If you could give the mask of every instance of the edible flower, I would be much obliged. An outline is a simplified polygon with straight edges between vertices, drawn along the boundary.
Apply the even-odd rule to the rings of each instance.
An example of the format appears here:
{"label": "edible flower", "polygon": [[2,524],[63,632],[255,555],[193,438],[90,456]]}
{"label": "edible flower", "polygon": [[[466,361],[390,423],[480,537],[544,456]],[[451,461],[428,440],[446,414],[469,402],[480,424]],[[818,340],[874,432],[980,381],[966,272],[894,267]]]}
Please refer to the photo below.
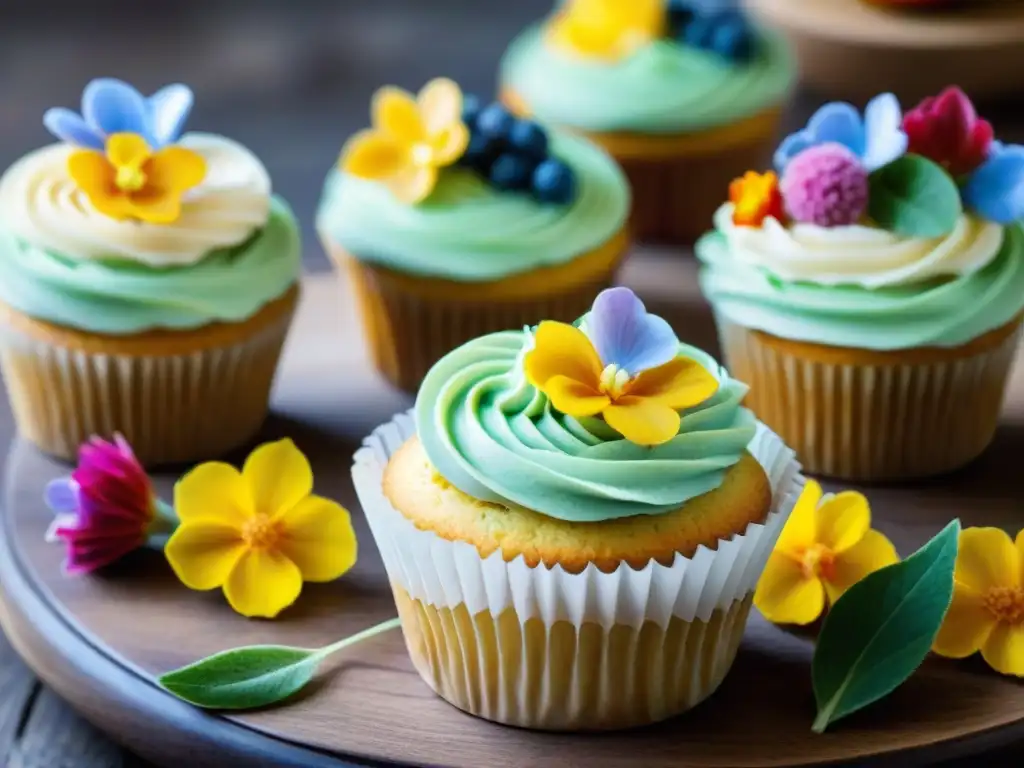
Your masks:
{"label": "edible flower", "polygon": [[313,494],[313,475],[308,461],[290,439],[260,445],[248,457],[241,472],[224,462],[209,462],[193,468],[175,486],[175,507],[181,524],[164,547],[167,559],[181,582],[194,591],[221,588],[232,609],[247,617],[274,617],[298,598],[304,581],[325,582],[337,579],[356,563],[357,543],[348,512],[336,502]]}
{"label": "edible flower", "polygon": [[664,0],[568,0],[550,23],[549,33],[554,44],[580,55],[612,61],[623,59],[667,33],[668,16]]}
{"label": "edible flower", "polygon": [[851,104],[836,102],[827,104],[816,111],[805,128],[785,138],[774,155],[774,163],[779,173],[783,173],[791,160],[807,149],[824,143],[833,142],[843,145],[859,158],[868,171],[874,171],[901,157],[907,150],[908,138],[902,127],[901,107],[893,94],[882,94],[869,101],[863,117]]}
{"label": "edible flower", "polygon": [[961,190],[965,204],[986,219],[1005,225],[1024,220],[1024,146],[994,143],[987,160],[971,174]]}
{"label": "edible flower", "polygon": [[149,478],[137,460],[129,444],[121,435],[115,435],[112,442],[94,437],[80,447],[78,464],[71,475],[50,482],[45,491],[46,505],[57,514],[46,535],[48,542],[63,541],[66,545],[65,573],[76,575],[89,573],[108,565],[146,544],[153,537],[174,527],[174,514],[155,495]]}
{"label": "edible flower", "polygon": [[180,84],[168,85],[147,98],[129,84],[116,79],[104,78],[91,81],[83,91],[80,115],[66,108],[51,108],[44,115],[43,121],[48,130],[61,140],[80,147],[103,151],[110,136],[120,133],[134,133],[142,136],[149,145],[158,149],[177,141],[193,105],[193,93],[187,86]]}
{"label": "edible flower", "polygon": [[832,605],[854,584],[873,572],[898,561],[898,556],[891,542],[881,533],[871,528],[870,508],[867,499],[859,493],[848,491],[824,497],[820,484],[809,479],[783,530],[755,591],[754,604],[768,620],[777,623],[805,625],[815,621],[822,613],[827,602]]}
{"label": "edible flower", "polygon": [[979,651],[987,664],[997,672],[1024,678],[1024,530],[1018,532],[1015,540],[999,528],[981,527],[961,530],[955,567],[953,598],[933,647],[937,654],[952,658],[965,658]]}
{"label": "edible flower", "polygon": [[105,151],[86,149],[74,151],[68,158],[68,173],[98,212],[117,220],[135,219],[158,224],[166,224],[176,221],[180,216],[182,194],[202,182],[206,172],[205,160],[193,151],[177,146],[168,146],[154,152],[143,136],[137,133],[124,132],[113,134],[108,138]]}
{"label": "edible flower", "polygon": [[469,140],[469,130],[462,120],[463,96],[457,84],[450,80],[439,78],[428,83],[415,98],[405,91],[394,87],[383,87],[374,95],[372,105],[372,128],[359,133],[350,140],[342,152],[341,170],[361,178],[381,182],[402,202],[413,204],[425,200],[435,187],[440,169],[454,164],[465,153]]}
{"label": "edible flower", "polygon": [[762,174],[749,170],[744,176],[731,182],[729,189],[729,199],[734,204],[733,217],[734,223],[741,226],[760,226],[766,217],[770,216],[780,221],[784,221],[784,204],[777,175],[773,172]]}
{"label": "edible flower", "polygon": [[943,166],[954,176],[960,176],[973,170],[987,159],[994,139],[994,130],[989,122],[979,118],[969,97],[958,87],[949,87],[937,96],[927,98],[903,117],[903,128],[909,140],[908,151],[923,156]]}
{"label": "edible flower", "polygon": [[647,313],[643,303],[628,288],[605,289],[596,299],[581,328],[553,321],[542,322],[536,330],[533,348],[527,353],[524,363],[528,381],[547,396],[555,409],[575,419],[602,415],[609,426],[633,443],[650,446],[665,443],[679,433],[681,420],[679,410],[697,405],[713,395],[719,386],[717,380],[694,360],[679,355],[679,343],[669,324],[661,318]]}

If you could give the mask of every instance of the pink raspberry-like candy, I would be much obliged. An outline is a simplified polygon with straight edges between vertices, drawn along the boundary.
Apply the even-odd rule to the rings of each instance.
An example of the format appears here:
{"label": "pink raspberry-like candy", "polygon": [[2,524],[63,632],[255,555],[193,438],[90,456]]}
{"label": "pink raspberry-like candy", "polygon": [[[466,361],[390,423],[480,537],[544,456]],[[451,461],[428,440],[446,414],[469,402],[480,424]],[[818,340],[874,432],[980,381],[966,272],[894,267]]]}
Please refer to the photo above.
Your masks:
{"label": "pink raspberry-like candy", "polygon": [[867,208],[869,188],[868,173],[856,155],[839,143],[826,143],[809,148],[798,155],[787,166],[780,185],[787,212],[794,221],[832,227],[856,224]]}

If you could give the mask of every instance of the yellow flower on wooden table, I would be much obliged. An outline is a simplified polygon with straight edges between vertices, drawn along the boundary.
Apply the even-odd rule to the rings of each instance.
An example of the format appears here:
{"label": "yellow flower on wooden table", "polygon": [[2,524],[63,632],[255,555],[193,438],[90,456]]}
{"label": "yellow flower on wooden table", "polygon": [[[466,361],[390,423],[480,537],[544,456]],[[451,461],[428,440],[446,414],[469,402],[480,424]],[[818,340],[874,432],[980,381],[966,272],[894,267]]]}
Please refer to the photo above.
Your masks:
{"label": "yellow flower on wooden table", "polygon": [[987,664],[1002,674],[1024,677],[1024,530],[1019,531],[1015,540],[999,528],[980,527],[964,529],[960,534],[958,551],[954,574],[954,589],[952,601],[932,650],[940,655],[953,658],[968,657],[979,651]]}
{"label": "yellow flower on wooden table", "polygon": [[105,151],[86,149],[73,151],[68,158],[68,173],[96,210],[105,215],[118,220],[134,219],[157,224],[169,224],[180,218],[182,197],[185,192],[201,183],[206,173],[206,163],[200,154],[179,146],[167,146],[154,152],[142,136],[134,133],[115,133],[106,140]]}
{"label": "yellow flower on wooden table", "polygon": [[898,556],[891,542],[881,533],[871,528],[870,506],[862,494],[850,491],[824,497],[820,484],[809,479],[805,489],[793,510],[770,558],[755,591],[754,604],[768,620],[777,623],[805,625],[815,621],[822,613],[826,604],[834,604],[848,588],[869,574],[898,561]]}
{"label": "yellow flower on wooden table", "polygon": [[248,457],[241,472],[224,462],[210,462],[197,466],[176,483],[174,506],[181,523],[164,548],[167,558],[179,579],[192,590],[212,590],[220,587],[234,610],[248,617],[274,617],[298,598],[304,581],[325,582],[337,579],[354,565],[358,548],[348,512],[336,502],[313,494],[313,475],[307,459],[289,439],[258,446]]}
{"label": "yellow flower on wooden table", "polygon": [[342,152],[341,166],[344,171],[358,177],[381,182],[401,201],[412,204],[424,200],[436,186],[439,169],[453,164],[464,154],[469,141],[469,130],[462,120],[463,97],[458,85],[441,77],[430,82],[415,97],[403,90],[393,87],[382,88],[374,96],[372,106],[372,128],[352,137]]}
{"label": "yellow flower on wooden table", "polygon": [[550,24],[549,31],[553,43],[581,55],[613,61],[624,58],[665,35],[668,18],[664,0],[568,0]]}

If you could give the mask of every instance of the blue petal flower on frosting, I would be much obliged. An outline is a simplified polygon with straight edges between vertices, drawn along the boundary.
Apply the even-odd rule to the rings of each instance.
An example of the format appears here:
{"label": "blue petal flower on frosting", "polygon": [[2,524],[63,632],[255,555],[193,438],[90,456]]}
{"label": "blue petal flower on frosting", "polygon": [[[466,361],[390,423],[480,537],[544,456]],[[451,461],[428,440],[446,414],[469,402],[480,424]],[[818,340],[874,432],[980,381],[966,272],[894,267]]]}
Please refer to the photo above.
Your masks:
{"label": "blue petal flower on frosting", "polygon": [[963,189],[963,197],[966,205],[985,218],[1003,225],[1024,220],[1024,146],[993,144],[989,158],[973,172]]}
{"label": "blue petal flower on frosting", "polygon": [[679,351],[679,342],[670,325],[663,319],[655,315],[648,314],[641,300],[628,288],[618,287],[605,290],[597,296],[583,328],[605,366],[614,365],[634,376],[638,373],[664,364],[675,358]]}
{"label": "blue petal flower on frosting", "polygon": [[115,133],[126,132],[140,134],[155,150],[178,139],[192,106],[193,98],[191,90],[185,85],[169,85],[148,98],[126,83],[115,79],[105,78],[91,81],[83,92],[81,116],[65,108],[52,108],[44,114],[44,124],[57,138],[75,145],[93,149],[102,149],[108,136]]}
{"label": "blue petal flower on frosting", "polygon": [[819,109],[811,118],[806,128],[787,137],[781,144],[775,154],[774,162],[777,169],[781,174],[791,160],[806,149],[826,143],[838,143],[846,147],[861,159],[868,171],[872,171],[894,161],[906,152],[908,139],[902,128],[902,113],[897,98],[891,94],[883,94],[874,98],[868,105],[863,116],[850,104],[839,102],[827,104]]}

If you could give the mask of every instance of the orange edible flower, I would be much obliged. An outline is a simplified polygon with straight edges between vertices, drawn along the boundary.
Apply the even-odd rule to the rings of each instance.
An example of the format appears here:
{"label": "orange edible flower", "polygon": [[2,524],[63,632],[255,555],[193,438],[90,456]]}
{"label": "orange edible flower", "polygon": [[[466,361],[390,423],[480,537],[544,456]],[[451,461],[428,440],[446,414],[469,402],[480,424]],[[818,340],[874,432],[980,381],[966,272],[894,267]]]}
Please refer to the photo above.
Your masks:
{"label": "orange edible flower", "polygon": [[758,227],[769,215],[780,221],[784,219],[783,199],[779,188],[777,175],[773,172],[762,174],[749,170],[743,177],[736,179],[729,186],[729,200],[734,204],[733,221],[736,225]]}

